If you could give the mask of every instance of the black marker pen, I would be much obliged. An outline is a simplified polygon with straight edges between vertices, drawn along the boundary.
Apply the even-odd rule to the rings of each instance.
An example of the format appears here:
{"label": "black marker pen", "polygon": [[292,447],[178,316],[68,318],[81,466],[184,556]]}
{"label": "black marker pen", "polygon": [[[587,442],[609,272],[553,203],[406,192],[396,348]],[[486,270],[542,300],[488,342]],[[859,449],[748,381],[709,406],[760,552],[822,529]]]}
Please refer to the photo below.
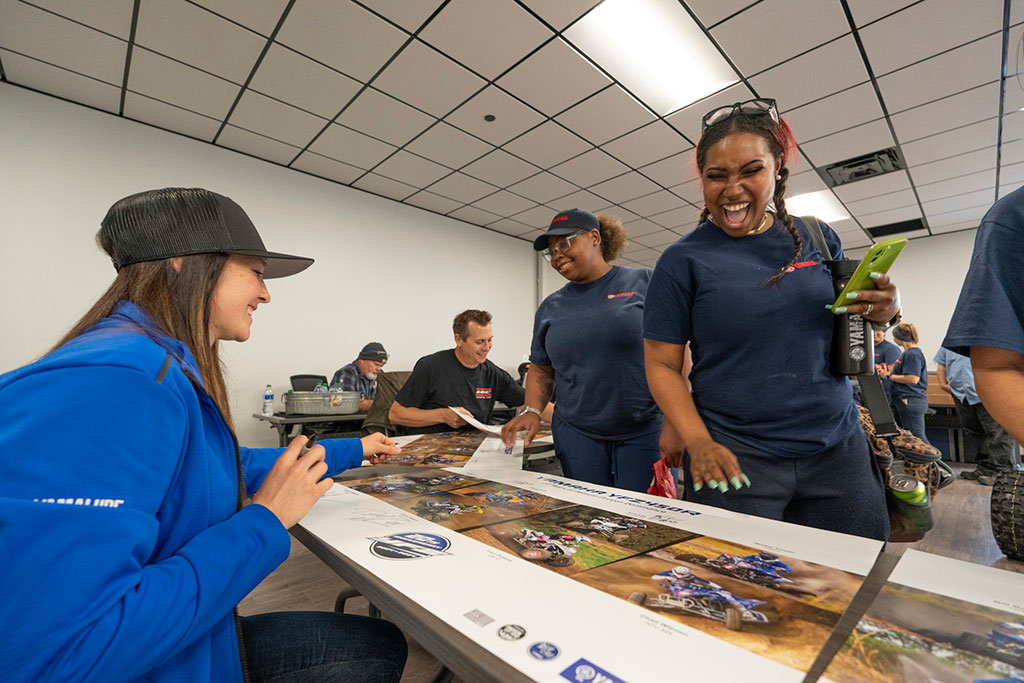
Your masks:
{"label": "black marker pen", "polygon": [[311,450],[317,441],[318,435],[313,435],[302,448],[299,456],[300,458]]}

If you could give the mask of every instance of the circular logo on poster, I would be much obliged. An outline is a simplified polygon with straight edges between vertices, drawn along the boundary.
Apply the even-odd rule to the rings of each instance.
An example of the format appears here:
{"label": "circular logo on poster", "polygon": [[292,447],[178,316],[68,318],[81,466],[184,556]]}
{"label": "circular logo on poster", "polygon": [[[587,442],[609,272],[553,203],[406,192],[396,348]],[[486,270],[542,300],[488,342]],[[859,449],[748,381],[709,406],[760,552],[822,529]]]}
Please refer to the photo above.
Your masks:
{"label": "circular logo on poster", "polygon": [[519,640],[525,636],[526,630],[521,626],[513,624],[506,624],[499,628],[497,632],[498,636],[503,639],[509,641]]}
{"label": "circular logo on poster", "polygon": [[551,642],[541,641],[530,646],[529,651],[530,655],[536,659],[544,661],[550,660],[556,658],[560,653],[559,648]]}
{"label": "circular logo on poster", "polygon": [[850,358],[856,361],[861,361],[866,357],[866,353],[863,348],[859,346],[855,346],[849,350],[849,354]]}
{"label": "circular logo on poster", "polygon": [[385,559],[401,560],[416,559],[443,554],[452,545],[448,539],[438,534],[415,532],[393,534],[384,537],[372,538],[370,550],[373,555]]}

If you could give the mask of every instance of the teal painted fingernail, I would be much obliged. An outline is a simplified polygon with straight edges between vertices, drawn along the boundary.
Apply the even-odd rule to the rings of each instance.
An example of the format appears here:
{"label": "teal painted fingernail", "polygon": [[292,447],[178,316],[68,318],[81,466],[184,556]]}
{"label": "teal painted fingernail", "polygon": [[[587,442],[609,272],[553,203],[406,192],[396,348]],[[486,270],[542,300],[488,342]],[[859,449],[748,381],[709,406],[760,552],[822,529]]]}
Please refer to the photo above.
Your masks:
{"label": "teal painted fingernail", "polygon": [[693,488],[695,492],[699,491],[703,487],[702,483],[697,482],[699,483],[694,483]]}
{"label": "teal painted fingernail", "polygon": [[847,311],[847,307],[843,306],[833,309],[833,312],[839,314],[845,313]]}
{"label": "teal painted fingernail", "polygon": [[742,485],[739,478],[734,476],[730,480],[734,488],[734,489],[739,490],[742,486]]}
{"label": "teal painted fingernail", "polygon": [[854,300],[858,298],[858,294],[855,292],[851,292],[846,295],[846,299],[849,300]]}
{"label": "teal painted fingernail", "polygon": [[716,489],[718,488],[718,484],[716,480],[710,480],[706,483],[708,483],[710,487]]}
{"label": "teal painted fingernail", "polygon": [[722,481],[719,486],[719,490],[723,493],[727,493],[729,490],[728,482],[724,481]]}
{"label": "teal painted fingernail", "polygon": [[869,276],[873,279],[876,280],[880,279],[882,275],[882,273],[876,272],[871,272]]}
{"label": "teal painted fingernail", "polygon": [[749,479],[746,474],[741,474],[741,476],[747,487],[751,487],[751,483]]}

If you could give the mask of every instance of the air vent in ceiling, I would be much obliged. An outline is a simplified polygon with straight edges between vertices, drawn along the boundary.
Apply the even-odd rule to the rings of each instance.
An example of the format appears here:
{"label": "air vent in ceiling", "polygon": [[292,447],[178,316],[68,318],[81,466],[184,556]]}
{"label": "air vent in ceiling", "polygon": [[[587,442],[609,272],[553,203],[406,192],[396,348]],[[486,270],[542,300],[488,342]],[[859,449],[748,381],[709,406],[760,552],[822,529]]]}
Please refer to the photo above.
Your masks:
{"label": "air vent in ceiling", "polygon": [[888,148],[879,151],[835,163],[818,170],[819,175],[829,187],[833,187],[880,175],[898,170],[905,169],[906,165],[897,148]]}
{"label": "air vent in ceiling", "polygon": [[875,238],[893,236],[913,231],[926,229],[927,227],[923,220],[919,218],[917,219],[902,221],[873,227],[865,229],[869,235]]}

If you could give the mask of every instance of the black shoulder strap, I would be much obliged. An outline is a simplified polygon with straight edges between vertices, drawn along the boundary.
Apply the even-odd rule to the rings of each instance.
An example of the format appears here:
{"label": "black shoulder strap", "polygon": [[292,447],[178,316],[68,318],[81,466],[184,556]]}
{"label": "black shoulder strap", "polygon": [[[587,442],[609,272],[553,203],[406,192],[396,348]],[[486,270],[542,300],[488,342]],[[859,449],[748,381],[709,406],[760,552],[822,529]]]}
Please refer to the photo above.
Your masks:
{"label": "black shoulder strap", "polygon": [[832,255],[824,237],[820,222],[815,216],[801,216],[800,218],[804,223],[808,230],[812,239],[822,255],[824,260],[832,260]]}

